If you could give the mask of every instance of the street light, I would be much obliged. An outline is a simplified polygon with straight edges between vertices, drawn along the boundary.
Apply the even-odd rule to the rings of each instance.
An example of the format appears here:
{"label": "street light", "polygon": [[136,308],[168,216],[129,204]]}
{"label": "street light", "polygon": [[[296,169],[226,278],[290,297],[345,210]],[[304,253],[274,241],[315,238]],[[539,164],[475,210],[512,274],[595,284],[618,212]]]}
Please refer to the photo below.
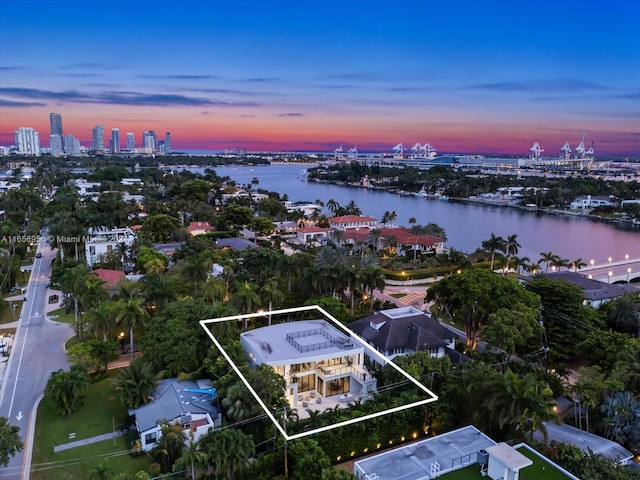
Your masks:
{"label": "street light", "polygon": [[609,283],[611,283],[611,279],[613,272],[611,271],[608,272],[608,277]]}
{"label": "street light", "polygon": [[608,257],[608,261],[610,265],[612,262],[612,257]]}
{"label": "street light", "polygon": [[629,255],[627,254],[625,254],[625,261],[628,261],[629,257]]}
{"label": "street light", "polygon": [[594,267],[595,261],[596,260],[592,259],[590,261],[591,267]]}
{"label": "street light", "polygon": [[631,271],[632,271],[631,267],[628,267],[627,270],[627,283],[629,283],[629,279]]}

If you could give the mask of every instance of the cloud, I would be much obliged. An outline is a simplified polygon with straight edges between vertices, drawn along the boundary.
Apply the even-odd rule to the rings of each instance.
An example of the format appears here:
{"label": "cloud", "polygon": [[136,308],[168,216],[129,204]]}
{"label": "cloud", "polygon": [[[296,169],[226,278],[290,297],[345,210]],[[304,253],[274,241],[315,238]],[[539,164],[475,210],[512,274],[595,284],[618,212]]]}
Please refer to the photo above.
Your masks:
{"label": "cloud", "polygon": [[25,68],[24,67],[16,66],[0,66],[0,71],[14,71],[25,70]]}
{"label": "cloud", "polygon": [[63,77],[82,78],[86,78],[97,77],[100,75],[96,73],[59,73],[55,76]]}
{"label": "cloud", "polygon": [[71,69],[75,68],[86,69],[94,69],[101,68],[104,66],[100,63],[96,62],[82,62],[80,63],[79,63],[64,65],[60,68],[65,69]]}
{"label": "cloud", "polygon": [[276,115],[279,117],[300,117],[304,116],[304,114],[296,112],[290,112],[292,113],[286,113]]}
{"label": "cloud", "polygon": [[589,81],[577,79],[542,79],[525,82],[501,82],[471,85],[461,87],[462,90],[476,90],[502,92],[508,93],[511,92],[565,92],[588,91],[599,91],[608,90],[608,88],[599,84]]}
{"label": "cloud", "polygon": [[262,77],[256,77],[252,78],[248,78],[241,80],[245,82],[256,83],[260,83],[275,82],[280,80],[276,78]]}
{"label": "cloud", "polygon": [[383,80],[387,78],[379,74],[367,73],[347,73],[345,74],[335,74],[317,77],[317,80],[321,81],[332,80],[367,82],[371,82]]}
{"label": "cloud", "polygon": [[206,80],[219,78],[216,76],[205,74],[181,74],[163,75],[141,74],[136,76],[137,78],[146,79],[157,79],[190,80]]}
{"label": "cloud", "polygon": [[219,101],[198,97],[192,97],[174,94],[155,94],[127,91],[109,91],[87,94],[76,91],[56,91],[28,88],[0,87],[0,93],[12,97],[80,103],[158,106],[217,106],[221,107],[244,106],[256,107],[260,104],[253,102],[237,102]]}
{"label": "cloud", "polygon": [[45,103],[37,102],[29,102],[15,101],[3,99],[0,99],[0,106],[11,107],[19,107],[42,106],[46,106],[46,104]]}
{"label": "cloud", "polygon": [[317,88],[333,90],[341,90],[352,89],[356,87],[356,85],[352,84],[321,84],[316,86]]}
{"label": "cloud", "polygon": [[629,93],[614,95],[613,98],[629,99],[633,100],[640,99],[640,92],[631,92],[633,93]]}

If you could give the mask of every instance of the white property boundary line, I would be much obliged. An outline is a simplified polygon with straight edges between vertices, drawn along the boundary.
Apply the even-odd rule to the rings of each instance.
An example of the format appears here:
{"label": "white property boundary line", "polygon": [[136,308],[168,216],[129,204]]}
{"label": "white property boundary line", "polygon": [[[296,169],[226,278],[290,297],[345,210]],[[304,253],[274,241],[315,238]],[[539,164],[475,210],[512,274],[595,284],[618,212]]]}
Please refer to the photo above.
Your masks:
{"label": "white property boundary line", "polygon": [[[269,418],[287,441],[313,435],[340,427],[356,423],[430,403],[439,400],[436,395],[389,359],[370,346],[366,341],[347,328],[322,308],[316,305],[298,307],[240,315],[229,316],[212,319],[201,320],[200,324],[235,372],[254,397]],[[316,310],[329,319],[343,332],[359,341],[366,351],[388,364],[430,397],[426,399],[375,413],[362,416],[293,435],[289,435],[263,401],[207,326],[209,324],[235,320],[240,320],[289,313],[307,311]]]}

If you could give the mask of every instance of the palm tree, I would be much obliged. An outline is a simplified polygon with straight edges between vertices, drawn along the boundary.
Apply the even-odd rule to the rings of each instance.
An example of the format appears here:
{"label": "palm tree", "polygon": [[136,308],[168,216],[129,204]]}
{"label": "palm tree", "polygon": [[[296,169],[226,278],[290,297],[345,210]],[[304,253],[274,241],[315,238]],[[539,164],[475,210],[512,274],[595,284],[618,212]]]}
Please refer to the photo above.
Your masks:
{"label": "palm tree", "polygon": [[392,225],[394,224],[398,217],[397,213],[395,211],[391,211],[389,215],[388,220]]}
{"label": "palm tree", "polygon": [[570,263],[570,267],[574,269],[574,272],[576,272],[582,268],[583,267],[587,266],[587,265],[581,258],[577,258],[579,259],[574,260]]}
{"label": "palm tree", "polygon": [[373,312],[374,294],[374,290],[377,289],[381,292],[383,291],[386,285],[384,272],[381,267],[375,266],[368,266],[370,267],[365,267],[362,273],[362,280],[365,288],[369,288],[370,294],[370,311]]}
{"label": "palm tree", "polygon": [[86,395],[89,387],[89,378],[84,368],[78,365],[73,365],[69,371],[63,371],[62,369],[52,373],[45,388],[45,394],[51,397],[58,407],[61,414],[67,416],[74,412],[80,405],[80,399]]}
{"label": "palm tree", "polygon": [[335,214],[336,212],[340,207],[340,206],[337,201],[335,201],[332,197],[327,203],[327,207],[332,214]]}
{"label": "palm tree", "polygon": [[416,225],[417,221],[415,217],[411,217],[408,219],[408,223],[411,225],[411,229],[412,228]]}
{"label": "palm tree", "polygon": [[203,285],[202,290],[203,296],[205,300],[210,302],[214,304],[218,301],[222,301],[226,297],[228,293],[226,283],[221,279],[213,277],[209,277]]}
{"label": "palm tree", "polygon": [[221,401],[221,405],[226,409],[226,416],[231,420],[235,422],[241,421],[254,415],[257,411],[255,400],[253,396],[242,382],[238,382],[229,387],[225,396]]}
{"label": "palm tree", "polygon": [[86,312],[86,319],[93,334],[97,337],[101,335],[104,341],[106,341],[108,337],[115,327],[115,315],[113,307],[113,303],[105,302],[100,304],[95,308]]}
{"label": "palm tree", "polygon": [[540,253],[541,257],[539,261],[538,260],[538,264],[543,263],[545,263],[546,267],[545,268],[545,272],[548,272],[549,266],[555,263],[559,257],[555,254],[553,252],[549,251],[550,252],[542,252]]}
{"label": "palm tree", "polygon": [[134,354],[133,333],[135,328],[144,324],[149,319],[149,315],[143,306],[141,298],[134,298],[127,300],[119,300],[116,309],[116,323],[122,323],[129,328],[130,350],[132,363],[134,359]]}
{"label": "palm tree", "polygon": [[65,271],[60,280],[60,284],[62,291],[70,296],[74,302],[74,318],[76,333],[76,342],[80,341],[79,303],[82,295],[86,287],[86,280],[88,273],[87,268],[83,265],[78,265]]}
{"label": "palm tree", "polygon": [[192,435],[187,446],[183,452],[181,457],[176,461],[176,465],[185,465],[190,474],[192,480],[196,480],[200,472],[202,472],[209,462],[209,458],[206,452],[200,450],[198,444],[193,441],[193,435]]}
{"label": "palm tree", "polygon": [[154,258],[150,260],[143,266],[144,270],[147,274],[156,275],[160,275],[165,272],[166,266],[163,260],[159,258]]}
{"label": "palm tree", "polygon": [[144,296],[145,302],[151,310],[155,310],[157,313],[161,312],[168,303],[175,301],[178,297],[176,291],[175,283],[172,278],[169,278],[165,276],[148,273],[141,281],[144,291]]}
{"label": "palm tree", "polygon": [[497,236],[492,232],[490,237],[482,242],[482,247],[486,250],[491,253],[491,264],[490,268],[493,270],[496,251],[504,251],[505,247],[505,240],[501,237]]}
{"label": "palm tree", "polygon": [[513,256],[518,254],[519,249],[521,246],[517,240],[517,234],[513,234],[508,236],[504,243],[505,252],[508,257]]}
{"label": "palm tree", "polygon": [[[284,299],[284,295],[279,289],[279,285],[277,280],[271,279],[266,282],[260,289],[260,296],[262,297],[262,301],[268,303],[268,308],[269,312],[273,310],[273,305],[279,305]],[[272,318],[271,314],[269,313],[268,320],[268,324],[270,327]]]}
{"label": "palm tree", "polygon": [[109,480],[113,477],[113,472],[108,468],[105,460],[102,460],[97,466],[90,471],[89,476],[89,480]]}
{"label": "palm tree", "polygon": [[212,267],[213,263],[210,259],[199,256],[191,256],[186,259],[182,269],[182,275],[189,281],[193,282],[196,291],[197,291],[199,282],[204,282],[207,278],[207,276]]}
{"label": "palm tree", "polygon": [[608,319],[617,327],[626,331],[633,331],[636,336],[640,336],[640,317],[636,307],[638,300],[635,295],[627,294],[617,298],[611,302],[611,308],[608,314]]}
{"label": "palm tree", "polygon": [[371,229],[367,237],[367,241],[374,251],[377,251],[379,247],[380,240],[382,236],[382,230],[379,228],[374,228],[372,229]]}
{"label": "palm tree", "polygon": [[[236,286],[236,290],[232,295],[229,302],[242,314],[246,314],[254,311],[260,303],[260,299],[257,293],[256,293],[254,285],[250,284],[246,281]],[[243,319],[243,329],[246,330],[246,319]]]}
{"label": "palm tree", "polygon": [[122,404],[128,408],[137,408],[141,405],[145,404],[150,400],[150,396],[154,391],[156,387],[156,379],[153,373],[152,366],[142,359],[136,359],[128,367],[118,370],[116,376],[111,383],[114,386],[116,394]]}
{"label": "palm tree", "polygon": [[93,308],[95,308],[100,304],[107,301],[109,298],[108,292],[103,288],[106,282],[93,275],[91,275],[86,277],[84,290],[81,294],[81,303],[84,308],[89,311]]}
{"label": "palm tree", "polygon": [[291,292],[291,280],[293,275],[297,274],[298,270],[298,266],[297,261],[295,255],[285,255],[280,258],[278,264],[277,269],[281,276],[282,275],[287,276],[287,281],[288,291]]}

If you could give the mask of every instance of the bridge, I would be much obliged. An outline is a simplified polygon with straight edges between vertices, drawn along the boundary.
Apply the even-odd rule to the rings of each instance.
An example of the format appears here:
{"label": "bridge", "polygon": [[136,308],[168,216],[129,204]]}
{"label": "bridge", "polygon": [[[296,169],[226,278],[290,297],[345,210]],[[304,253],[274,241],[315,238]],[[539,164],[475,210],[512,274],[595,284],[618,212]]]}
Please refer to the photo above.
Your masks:
{"label": "bridge", "polygon": [[587,276],[592,279],[608,283],[640,283],[640,258],[630,258],[626,254],[624,259],[615,261],[610,256],[605,263],[596,264],[595,260],[591,260],[587,266],[578,270],[578,272]]}

